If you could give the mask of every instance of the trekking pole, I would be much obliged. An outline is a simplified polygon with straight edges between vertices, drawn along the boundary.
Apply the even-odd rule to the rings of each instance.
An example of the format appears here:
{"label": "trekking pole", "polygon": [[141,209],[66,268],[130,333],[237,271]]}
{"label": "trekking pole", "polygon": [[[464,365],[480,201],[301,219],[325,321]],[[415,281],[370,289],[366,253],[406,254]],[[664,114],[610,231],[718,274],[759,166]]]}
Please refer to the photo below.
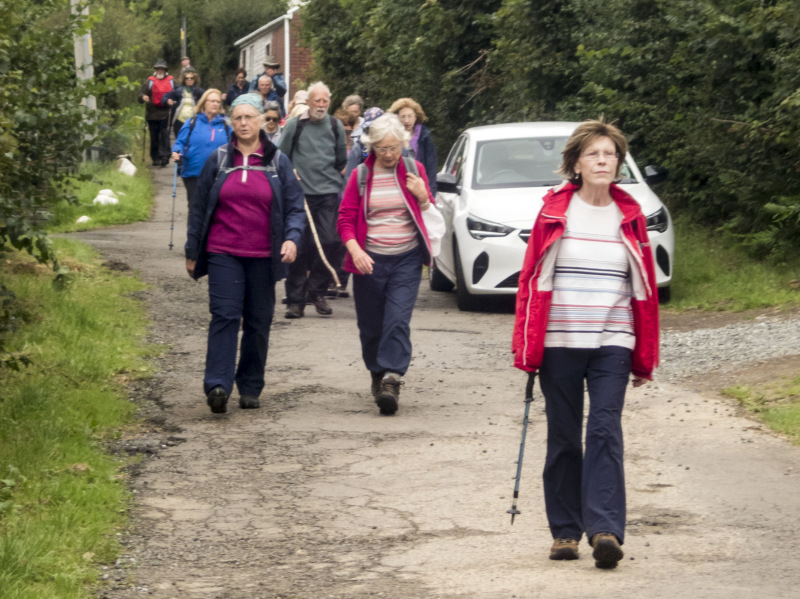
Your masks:
{"label": "trekking pole", "polygon": [[145,154],[147,134],[147,121],[143,119],[143,137],[142,160],[142,165],[146,164],[145,163]]}
{"label": "trekking pole", "polygon": [[533,400],[533,390],[536,372],[529,372],[526,386],[525,399],[525,410],[524,414],[522,434],[516,472],[512,506],[510,510],[506,510],[511,516],[511,524],[513,525],[515,516],[521,513],[516,506],[519,493],[519,489],[522,469],[523,459],[529,415],[530,406]]}
{"label": "trekking pole", "polygon": [[169,250],[173,250],[173,234],[175,215],[176,189],[177,182],[178,162],[175,162],[174,175],[173,179],[172,202],[172,211],[171,218],[170,233]]}
{"label": "trekking pole", "polygon": [[325,255],[320,241],[317,232],[311,212],[307,202],[304,199],[304,207],[308,218],[309,226],[321,259],[332,275],[335,283],[338,290],[344,290],[339,279],[336,271],[328,261]]}

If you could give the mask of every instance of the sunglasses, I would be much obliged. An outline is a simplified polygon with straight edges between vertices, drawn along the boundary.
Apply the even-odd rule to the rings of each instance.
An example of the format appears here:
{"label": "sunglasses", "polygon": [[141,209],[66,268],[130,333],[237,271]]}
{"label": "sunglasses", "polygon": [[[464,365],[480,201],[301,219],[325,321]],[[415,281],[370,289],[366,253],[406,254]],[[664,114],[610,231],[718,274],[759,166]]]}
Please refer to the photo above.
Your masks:
{"label": "sunglasses", "polygon": [[187,81],[192,80],[192,81],[196,79],[193,77],[185,77],[184,79]]}
{"label": "sunglasses", "polygon": [[271,122],[277,122],[280,120],[279,117],[265,117],[265,120]]}

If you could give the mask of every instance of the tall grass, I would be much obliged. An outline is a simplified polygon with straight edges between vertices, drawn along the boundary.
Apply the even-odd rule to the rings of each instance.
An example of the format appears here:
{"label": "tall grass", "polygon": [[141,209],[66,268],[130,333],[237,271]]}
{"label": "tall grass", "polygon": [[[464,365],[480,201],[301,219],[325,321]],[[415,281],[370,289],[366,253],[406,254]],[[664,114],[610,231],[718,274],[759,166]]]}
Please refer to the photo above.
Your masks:
{"label": "tall grass", "polygon": [[672,299],[665,307],[678,310],[697,309],[713,311],[741,311],[768,307],[789,308],[800,306],[800,258],[791,264],[769,265],[755,260],[721,238],[684,220],[676,219],[676,241],[674,275],[672,283]]}
{"label": "tall grass", "polygon": [[58,292],[52,288],[52,272],[22,255],[7,256],[0,272],[0,281],[15,292],[25,315],[24,324],[7,343],[8,349],[29,356],[33,364],[17,373],[7,369],[0,371],[3,392],[0,396],[0,595],[3,599],[78,598],[90,596],[87,585],[97,579],[98,563],[113,561],[120,549],[114,532],[124,525],[128,495],[121,471],[127,460],[106,454],[104,446],[134,414],[134,405],[125,398],[124,379],[146,375],[148,367],[145,358],[153,351],[142,343],[146,325],[145,312],[129,295],[144,287],[136,278],[114,275],[100,266],[96,256],[87,263],[78,263],[75,256],[88,260],[86,247],[70,241],[55,240],[61,261],[71,266],[76,278],[66,291]]}
{"label": "tall grass", "polygon": [[[77,204],[63,200],[55,206],[53,213],[54,217],[48,229],[51,233],[87,230],[109,225],[124,224],[147,220],[153,205],[153,191],[149,170],[140,168],[134,177],[123,174],[116,170],[114,163],[88,162],[81,166],[81,173],[91,177],[91,181],[80,185],[76,193]],[[111,189],[118,197],[119,203],[115,205],[94,205],[93,200],[101,189]],[[82,216],[87,216],[91,219],[85,223],[75,222]]]}

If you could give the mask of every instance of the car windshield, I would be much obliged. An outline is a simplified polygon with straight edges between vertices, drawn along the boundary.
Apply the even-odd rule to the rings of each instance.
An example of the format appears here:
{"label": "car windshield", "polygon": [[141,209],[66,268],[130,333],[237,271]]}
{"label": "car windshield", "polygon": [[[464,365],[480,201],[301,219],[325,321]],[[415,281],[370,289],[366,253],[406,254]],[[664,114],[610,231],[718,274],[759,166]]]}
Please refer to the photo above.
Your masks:
{"label": "car windshield", "polygon": [[[524,187],[549,187],[561,183],[562,177],[556,173],[560,167],[562,158],[561,154],[567,142],[568,137],[538,137],[497,140],[478,142],[476,149],[476,154],[472,185],[474,190]],[[627,164],[623,163],[620,183],[636,183]]]}

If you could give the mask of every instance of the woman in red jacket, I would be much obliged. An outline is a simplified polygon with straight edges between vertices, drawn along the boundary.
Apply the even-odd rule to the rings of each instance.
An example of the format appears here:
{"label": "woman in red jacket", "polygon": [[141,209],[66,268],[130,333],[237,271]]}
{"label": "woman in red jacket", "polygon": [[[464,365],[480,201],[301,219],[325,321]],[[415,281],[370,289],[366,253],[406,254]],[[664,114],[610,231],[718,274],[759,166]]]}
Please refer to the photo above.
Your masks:
{"label": "woman in red jacket", "polygon": [[418,291],[423,263],[429,266],[431,258],[438,254],[438,243],[444,232],[444,220],[434,204],[425,170],[420,163],[409,158],[401,160],[403,145],[409,135],[395,114],[385,114],[373,122],[362,140],[369,149],[369,155],[364,163],[352,172],[345,189],[340,207],[337,229],[348,252],[345,258],[344,269],[353,274],[353,291],[363,359],[372,376],[372,394],[382,414],[390,415],[397,412],[400,386],[411,361],[410,321]]}
{"label": "woman in red jacket", "polygon": [[[547,453],[543,476],[546,510],[554,542],[549,558],[559,560],[578,559],[578,542],[585,531],[598,568],[614,568],[622,557],[626,514],[621,417],[627,384],[632,374],[635,388],[651,378],[658,361],[658,305],[656,281],[645,218],[637,202],[614,184],[626,155],[628,144],[618,128],[600,121],[587,121],[578,126],[566,144],[560,173],[569,181],[548,192],[533,228],[520,276],[512,347],[516,368],[539,373],[548,422]],[[590,407],[586,430],[585,453],[582,446],[584,383],[589,391]]]}

